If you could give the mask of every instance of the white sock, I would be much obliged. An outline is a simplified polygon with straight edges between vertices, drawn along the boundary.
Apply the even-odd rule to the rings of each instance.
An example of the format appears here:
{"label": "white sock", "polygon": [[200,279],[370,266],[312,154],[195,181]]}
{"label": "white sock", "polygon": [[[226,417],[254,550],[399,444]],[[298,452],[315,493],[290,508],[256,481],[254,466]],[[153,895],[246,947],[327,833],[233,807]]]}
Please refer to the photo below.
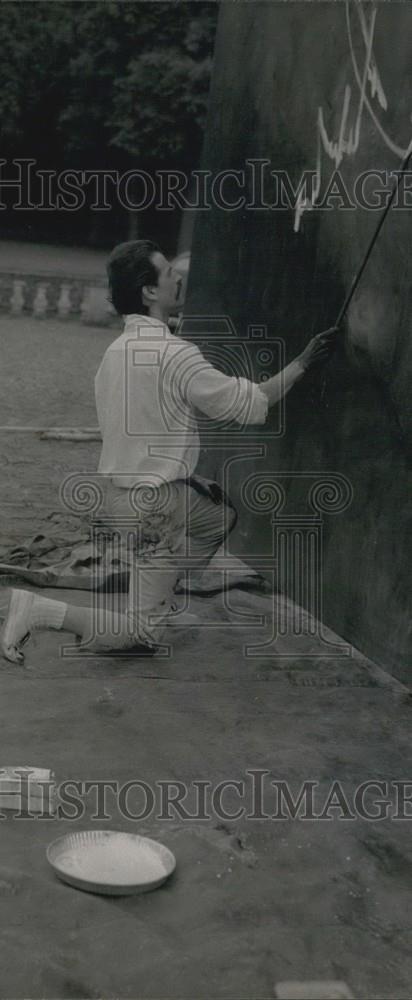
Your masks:
{"label": "white sock", "polygon": [[67,603],[57,601],[47,598],[40,597],[36,595],[34,598],[31,611],[30,621],[33,628],[50,628],[61,629],[68,607]]}

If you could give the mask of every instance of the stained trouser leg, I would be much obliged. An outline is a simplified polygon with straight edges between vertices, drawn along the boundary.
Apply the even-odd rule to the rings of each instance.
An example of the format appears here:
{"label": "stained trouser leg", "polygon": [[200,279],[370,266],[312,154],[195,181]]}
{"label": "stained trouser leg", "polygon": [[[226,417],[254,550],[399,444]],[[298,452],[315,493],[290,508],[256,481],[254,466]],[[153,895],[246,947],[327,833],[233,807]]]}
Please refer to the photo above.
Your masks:
{"label": "stained trouser leg", "polygon": [[126,613],[140,638],[153,647],[161,641],[165,626],[175,606],[174,599],[174,590],[178,577],[188,520],[186,487],[183,481],[176,481],[165,485],[160,491],[161,495],[158,507],[151,512],[142,514],[140,532],[131,566],[129,590]]}
{"label": "stained trouser leg", "polygon": [[[187,488],[188,492],[187,513],[187,526],[184,546],[188,564],[187,568],[193,580],[202,573],[234,527],[237,520],[237,513],[230,500],[220,489],[217,484],[212,483],[214,490],[202,493],[189,484]],[[181,569],[178,578],[180,582],[185,571]]]}
{"label": "stained trouser leg", "polygon": [[160,641],[174,604],[174,595],[176,584],[187,572],[197,574],[202,573],[237,522],[237,514],[230,501],[214,483],[215,491],[203,494],[189,484],[180,481],[173,484],[177,498],[171,507],[170,515],[166,520],[160,543],[152,550],[143,550],[134,558],[128,601],[128,613],[130,620],[136,622],[136,633],[147,642],[154,645]]}
{"label": "stained trouser leg", "polygon": [[105,521],[113,532],[119,546],[119,558],[124,559],[126,550],[130,572],[130,580],[125,610],[114,611],[94,606],[89,619],[88,635],[82,634],[83,644],[96,651],[124,649],[142,646],[154,651],[160,640],[164,625],[173,605],[173,594],[178,572],[176,556],[180,549],[185,530],[185,518],[184,514],[185,492],[183,484],[161,484],[154,496],[150,500],[150,490],[140,496],[133,491],[122,488],[110,487],[108,492]]}
{"label": "stained trouser leg", "polygon": [[125,613],[118,614],[102,609],[94,611],[93,649],[120,649],[142,644],[154,650],[161,640],[165,626],[175,603],[174,593],[177,582],[187,571],[199,573],[206,567],[235,524],[237,513],[215,484],[219,502],[214,502],[210,494],[203,495],[182,480],[165,486],[166,503],[160,498],[158,507],[138,515],[132,506],[129,490],[117,490],[114,495],[111,519],[113,527],[128,548],[130,571],[130,581]]}

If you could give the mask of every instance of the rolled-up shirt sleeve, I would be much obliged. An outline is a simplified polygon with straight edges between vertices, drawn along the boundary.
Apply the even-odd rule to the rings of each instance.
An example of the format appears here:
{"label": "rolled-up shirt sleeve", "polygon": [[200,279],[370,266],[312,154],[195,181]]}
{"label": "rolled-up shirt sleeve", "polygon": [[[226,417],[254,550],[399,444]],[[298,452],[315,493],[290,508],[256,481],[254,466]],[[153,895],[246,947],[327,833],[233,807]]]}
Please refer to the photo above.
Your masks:
{"label": "rolled-up shirt sleeve", "polygon": [[268,412],[268,400],[257,384],[246,378],[226,375],[207,361],[196,346],[191,344],[190,349],[183,352],[177,370],[180,391],[185,401],[211,418],[223,422],[235,421],[243,425],[265,423]]}

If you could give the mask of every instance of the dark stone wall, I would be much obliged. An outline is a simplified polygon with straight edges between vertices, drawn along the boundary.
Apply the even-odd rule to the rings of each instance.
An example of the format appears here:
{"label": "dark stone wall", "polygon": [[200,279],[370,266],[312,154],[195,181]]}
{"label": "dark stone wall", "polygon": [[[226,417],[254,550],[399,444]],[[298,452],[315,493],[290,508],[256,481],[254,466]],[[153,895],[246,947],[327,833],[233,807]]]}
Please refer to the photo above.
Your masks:
{"label": "dark stone wall", "polygon": [[[287,398],[285,434],[270,438],[264,435],[278,426],[279,412],[272,412],[269,427],[257,435],[256,428],[243,436],[244,459],[231,466],[227,483],[241,508],[241,526],[236,545],[246,553],[268,552],[272,529],[270,513],[260,515],[245,504],[241,486],[251,473],[284,471],[337,472],[350,480],[354,500],[344,512],[324,517],[325,544],[322,564],[323,616],[327,624],[399,676],[407,677],[411,651],[408,597],[410,566],[410,469],[412,422],[410,383],[412,367],[411,306],[411,210],[397,208],[390,213],[348,315],[337,354],[323,375],[299,384]],[[214,174],[222,170],[244,170],[248,202],[252,201],[251,168],[245,166],[246,159],[269,159],[263,199],[270,205],[276,203],[275,181],[269,171],[286,170],[295,186],[304,170],[319,170],[320,194],[325,192],[341,152],[340,173],[352,201],[355,180],[364,170],[397,170],[412,136],[412,62],[410,52],[412,10],[409,4],[387,3],[379,5],[343,3],[260,2],[222,5],[217,37],[210,113],[202,166]],[[348,208],[346,197],[332,201],[330,211],[305,211],[297,221],[295,209],[241,208],[230,211],[217,207],[197,214],[186,314],[228,315],[241,339],[251,324],[266,324],[270,335],[284,338],[289,361],[315,332],[333,324],[351,280],[360,263],[378,219],[378,212],[362,207]],[[284,479],[288,509],[295,513],[305,509],[306,483],[297,476]],[[204,467],[215,473],[230,452],[228,432],[222,431],[220,441],[228,443],[224,453],[210,446],[204,454]],[[264,456],[247,458],[248,443],[265,442]],[[224,186],[226,201],[240,197],[235,179]],[[256,345],[249,343],[255,378],[260,377]],[[366,184],[366,198],[385,180],[378,177]]]}

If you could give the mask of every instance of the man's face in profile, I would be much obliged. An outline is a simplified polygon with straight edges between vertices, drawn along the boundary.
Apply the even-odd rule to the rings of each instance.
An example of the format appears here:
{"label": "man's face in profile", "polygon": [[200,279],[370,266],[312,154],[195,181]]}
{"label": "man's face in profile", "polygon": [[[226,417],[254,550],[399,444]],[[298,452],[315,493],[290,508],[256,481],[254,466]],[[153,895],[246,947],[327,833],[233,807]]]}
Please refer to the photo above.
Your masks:
{"label": "man's face in profile", "polygon": [[161,252],[156,252],[151,256],[151,260],[155,267],[158,273],[158,282],[156,288],[156,297],[158,302],[162,309],[171,313],[179,311],[183,305],[183,277],[165,257]]}

